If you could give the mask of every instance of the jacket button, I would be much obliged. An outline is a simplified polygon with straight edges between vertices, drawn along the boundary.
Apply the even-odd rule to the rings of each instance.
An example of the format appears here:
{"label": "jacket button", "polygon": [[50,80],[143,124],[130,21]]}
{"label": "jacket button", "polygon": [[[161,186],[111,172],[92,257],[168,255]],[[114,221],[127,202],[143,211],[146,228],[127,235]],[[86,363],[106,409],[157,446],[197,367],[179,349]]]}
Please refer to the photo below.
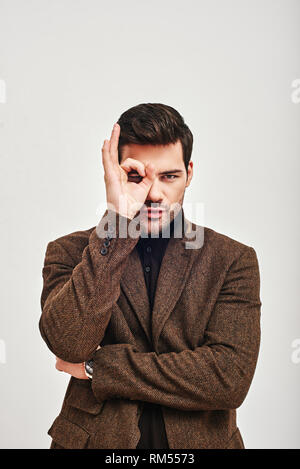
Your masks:
{"label": "jacket button", "polygon": [[114,226],[110,225],[108,227],[108,233],[112,233],[111,234],[115,232],[115,230]]}
{"label": "jacket button", "polygon": [[107,248],[103,247],[105,248],[102,248],[100,252],[101,254],[102,255],[106,255],[108,251]]}
{"label": "jacket button", "polygon": [[108,247],[110,245],[110,241],[107,239],[106,239],[103,244],[104,244],[105,247]]}

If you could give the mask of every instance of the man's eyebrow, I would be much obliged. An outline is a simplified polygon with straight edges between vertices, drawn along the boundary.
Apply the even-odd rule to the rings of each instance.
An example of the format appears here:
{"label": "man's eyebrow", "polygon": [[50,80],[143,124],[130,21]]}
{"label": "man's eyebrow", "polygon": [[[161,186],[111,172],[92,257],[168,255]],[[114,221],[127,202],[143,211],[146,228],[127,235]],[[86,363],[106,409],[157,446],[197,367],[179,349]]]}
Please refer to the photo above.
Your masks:
{"label": "man's eyebrow", "polygon": [[159,173],[159,175],[162,175],[172,173],[183,173],[184,171],[180,169],[172,169],[174,170],[170,170],[164,171]]}

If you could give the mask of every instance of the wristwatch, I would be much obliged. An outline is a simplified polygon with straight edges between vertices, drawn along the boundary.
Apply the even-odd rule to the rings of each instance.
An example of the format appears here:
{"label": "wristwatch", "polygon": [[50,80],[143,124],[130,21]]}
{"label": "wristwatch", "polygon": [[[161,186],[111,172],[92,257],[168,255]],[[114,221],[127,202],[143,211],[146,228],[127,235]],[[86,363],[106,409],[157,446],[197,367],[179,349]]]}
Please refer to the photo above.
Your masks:
{"label": "wristwatch", "polygon": [[93,359],[92,359],[90,360],[89,360],[84,363],[85,373],[88,377],[90,379],[92,379],[93,371]]}

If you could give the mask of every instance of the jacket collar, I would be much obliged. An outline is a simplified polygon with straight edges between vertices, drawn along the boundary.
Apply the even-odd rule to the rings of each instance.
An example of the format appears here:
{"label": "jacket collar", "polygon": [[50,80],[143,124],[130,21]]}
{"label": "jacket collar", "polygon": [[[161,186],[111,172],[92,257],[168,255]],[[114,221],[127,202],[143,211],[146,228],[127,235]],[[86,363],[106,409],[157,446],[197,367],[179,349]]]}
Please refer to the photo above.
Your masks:
{"label": "jacket collar", "polygon": [[150,344],[153,344],[154,350],[158,352],[158,345],[159,337],[166,321],[174,308],[182,292],[193,264],[203,246],[204,238],[204,227],[194,224],[187,219],[182,208],[183,229],[181,230],[181,234],[175,229],[174,235],[170,237],[160,268],[156,289],[152,314],[152,322],[149,321],[150,313],[150,305],[142,266],[137,249],[135,247],[128,257],[126,266],[120,282],[121,287],[127,296],[142,327],[148,339]]}

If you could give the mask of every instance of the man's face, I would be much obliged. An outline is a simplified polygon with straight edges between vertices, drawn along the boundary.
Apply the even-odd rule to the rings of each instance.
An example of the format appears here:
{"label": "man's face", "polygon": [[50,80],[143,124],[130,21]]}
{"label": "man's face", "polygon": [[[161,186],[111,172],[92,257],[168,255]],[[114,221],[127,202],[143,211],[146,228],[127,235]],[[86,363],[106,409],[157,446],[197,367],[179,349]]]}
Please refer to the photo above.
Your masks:
{"label": "man's face", "polygon": [[[122,159],[120,164],[127,158],[133,158],[145,164],[151,162],[155,168],[155,179],[150,189],[147,197],[141,210],[140,219],[140,223],[141,231],[145,233],[149,236],[157,234],[174,219],[180,210],[183,203],[185,190],[190,183],[193,173],[193,164],[190,160],[188,167],[188,172],[186,172],[183,157],[181,142],[179,140],[174,144],[156,146],[150,145],[126,144],[122,150]],[[135,170],[128,174],[128,182],[137,183],[141,181],[141,177]],[[159,213],[147,210],[151,208],[162,209]]]}

